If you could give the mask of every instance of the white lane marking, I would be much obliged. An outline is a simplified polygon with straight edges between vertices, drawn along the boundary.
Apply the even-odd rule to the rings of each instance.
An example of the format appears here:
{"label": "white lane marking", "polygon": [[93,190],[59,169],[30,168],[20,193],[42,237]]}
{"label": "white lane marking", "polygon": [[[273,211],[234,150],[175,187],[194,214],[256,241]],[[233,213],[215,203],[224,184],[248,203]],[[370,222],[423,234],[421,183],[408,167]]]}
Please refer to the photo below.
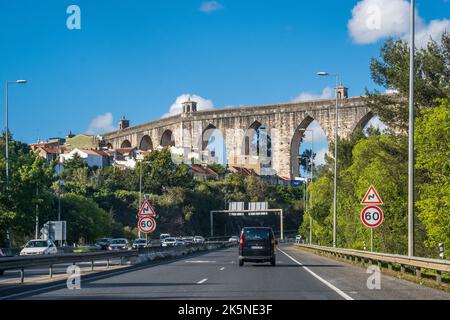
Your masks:
{"label": "white lane marking", "polygon": [[202,284],[208,281],[208,279],[206,278],[198,282],[196,283],[198,284]]}
{"label": "white lane marking", "polygon": [[198,260],[189,260],[187,261],[186,262],[186,263],[199,264],[211,264],[216,263],[216,261],[212,261]]}
{"label": "white lane marking", "polygon": [[219,271],[224,271],[225,269],[225,267],[223,267],[219,269],[221,270]]}
{"label": "white lane marking", "polygon": [[292,257],[282,250],[278,248],[279,251],[281,252],[297,264],[301,266],[308,272],[317,279],[323,283],[337,293],[342,297],[347,300],[354,300],[354,299],[338,288],[319,276],[294,258]]}

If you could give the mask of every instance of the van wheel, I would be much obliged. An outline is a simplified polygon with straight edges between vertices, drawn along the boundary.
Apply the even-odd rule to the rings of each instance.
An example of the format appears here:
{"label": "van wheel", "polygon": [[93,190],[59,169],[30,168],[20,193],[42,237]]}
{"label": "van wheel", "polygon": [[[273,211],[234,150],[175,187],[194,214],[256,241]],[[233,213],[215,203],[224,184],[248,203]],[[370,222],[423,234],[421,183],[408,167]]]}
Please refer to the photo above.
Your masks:
{"label": "van wheel", "polygon": [[276,266],[276,259],[274,258],[272,258],[270,262],[271,264],[271,266]]}
{"label": "van wheel", "polygon": [[244,261],[243,260],[239,260],[239,267],[245,266],[244,265]]}

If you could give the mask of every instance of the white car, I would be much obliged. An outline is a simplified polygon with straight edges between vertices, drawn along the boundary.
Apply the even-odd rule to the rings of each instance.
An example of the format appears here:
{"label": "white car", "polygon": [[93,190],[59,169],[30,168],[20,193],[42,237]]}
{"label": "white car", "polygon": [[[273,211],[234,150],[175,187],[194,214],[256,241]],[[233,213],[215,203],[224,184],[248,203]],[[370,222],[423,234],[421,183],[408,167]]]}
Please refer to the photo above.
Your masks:
{"label": "white car", "polygon": [[233,236],[229,238],[228,241],[230,243],[236,244],[239,243],[239,237],[237,236]]}
{"label": "white car", "polygon": [[176,241],[175,246],[182,246],[186,245],[185,241],[181,238],[177,238]]}
{"label": "white car", "polygon": [[57,254],[58,252],[56,245],[50,240],[44,240],[39,239],[35,240],[30,240],[24,247],[20,252],[20,256],[35,255],[42,255]]}
{"label": "white car", "polygon": [[108,250],[128,250],[129,248],[129,244],[127,239],[115,239],[111,240],[109,245]]}
{"label": "white car", "polygon": [[177,241],[178,240],[172,237],[168,237],[170,238],[164,238],[166,239],[162,240],[162,246],[165,247],[169,247],[176,246]]}
{"label": "white car", "polygon": [[204,238],[201,236],[195,236],[194,239],[194,243],[197,244],[201,244],[205,243],[205,238]]}

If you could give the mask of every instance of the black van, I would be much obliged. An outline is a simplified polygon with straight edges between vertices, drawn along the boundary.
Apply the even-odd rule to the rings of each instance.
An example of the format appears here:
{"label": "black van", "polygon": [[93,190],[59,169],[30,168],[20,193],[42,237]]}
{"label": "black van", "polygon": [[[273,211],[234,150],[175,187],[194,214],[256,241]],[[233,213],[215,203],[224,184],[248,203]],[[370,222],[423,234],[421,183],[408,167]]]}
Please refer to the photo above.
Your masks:
{"label": "black van", "polygon": [[272,228],[256,227],[243,228],[240,236],[239,245],[239,266],[243,266],[245,262],[250,262],[259,263],[270,262],[272,266],[276,266],[276,245],[278,244],[275,238]]}

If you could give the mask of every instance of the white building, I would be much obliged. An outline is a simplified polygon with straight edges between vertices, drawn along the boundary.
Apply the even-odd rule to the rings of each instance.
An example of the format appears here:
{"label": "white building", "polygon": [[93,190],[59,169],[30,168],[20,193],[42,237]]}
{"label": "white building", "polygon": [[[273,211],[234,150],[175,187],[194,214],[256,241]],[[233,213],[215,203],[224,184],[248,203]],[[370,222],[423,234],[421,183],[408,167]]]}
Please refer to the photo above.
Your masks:
{"label": "white building", "polygon": [[95,167],[102,168],[106,165],[107,165],[108,160],[107,162],[108,155],[103,151],[93,150],[84,150],[78,149],[76,148],[69,153],[63,154],[60,157],[62,163],[63,163],[74,158],[75,154],[78,154],[86,163],[90,168]]}

